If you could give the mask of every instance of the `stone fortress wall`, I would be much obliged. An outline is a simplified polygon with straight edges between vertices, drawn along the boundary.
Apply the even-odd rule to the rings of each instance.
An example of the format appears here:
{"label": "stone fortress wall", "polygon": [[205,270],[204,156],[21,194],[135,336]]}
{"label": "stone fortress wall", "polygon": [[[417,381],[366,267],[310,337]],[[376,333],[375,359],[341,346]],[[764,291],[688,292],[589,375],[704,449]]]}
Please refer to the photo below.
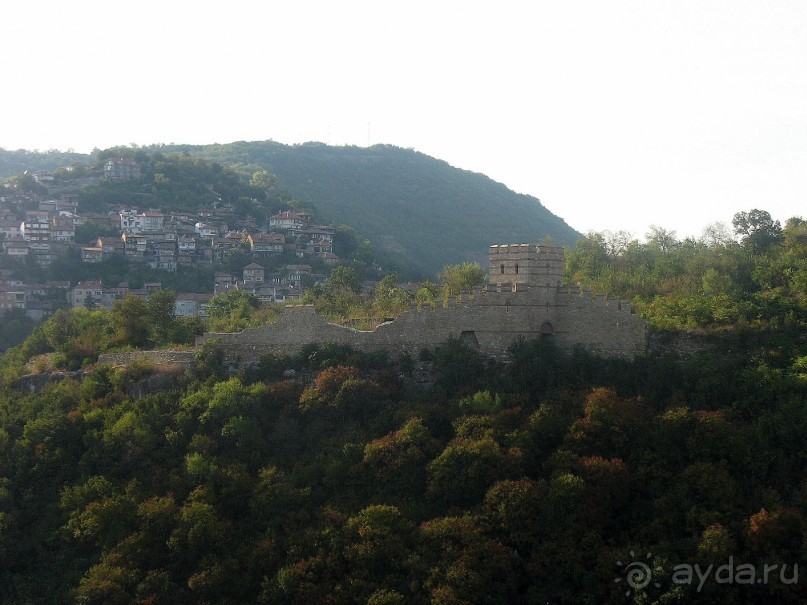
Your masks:
{"label": "stone fortress wall", "polygon": [[432,308],[412,308],[372,331],[362,331],[330,323],[316,313],[312,306],[289,306],[276,323],[235,333],[208,333],[198,339],[197,345],[209,339],[220,339],[229,363],[254,364],[267,352],[290,355],[296,354],[304,345],[328,342],[347,345],[365,352],[386,349],[392,355],[407,353],[415,357],[425,348],[431,349],[451,338],[458,338],[484,355],[501,358],[516,338],[552,338],[560,349],[569,350],[579,345],[589,352],[608,357],[630,357],[646,350],[646,323],[632,312],[630,303],[563,284],[564,252],[562,247],[541,245],[515,244],[490,246],[490,284]]}

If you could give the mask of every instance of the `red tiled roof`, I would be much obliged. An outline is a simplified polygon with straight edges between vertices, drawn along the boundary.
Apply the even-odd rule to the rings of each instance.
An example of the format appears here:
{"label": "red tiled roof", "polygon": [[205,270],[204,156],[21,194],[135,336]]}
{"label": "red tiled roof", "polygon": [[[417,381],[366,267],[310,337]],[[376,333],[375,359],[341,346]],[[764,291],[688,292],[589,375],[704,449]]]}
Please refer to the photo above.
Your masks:
{"label": "red tiled roof", "polygon": [[272,243],[285,244],[285,234],[275,233],[258,232],[260,233],[253,234],[249,236],[253,242],[268,243]]}

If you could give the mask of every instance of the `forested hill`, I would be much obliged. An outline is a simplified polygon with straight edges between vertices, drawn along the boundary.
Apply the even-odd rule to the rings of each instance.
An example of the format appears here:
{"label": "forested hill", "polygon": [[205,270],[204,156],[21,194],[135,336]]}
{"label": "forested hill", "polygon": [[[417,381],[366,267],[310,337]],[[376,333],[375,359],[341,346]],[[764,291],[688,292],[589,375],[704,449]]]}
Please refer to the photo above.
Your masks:
{"label": "forested hill", "polygon": [[[269,141],[194,146],[190,145],[156,145],[141,149],[147,153],[185,153],[236,168],[246,176],[263,167],[277,176],[279,186],[299,201],[316,208],[318,218],[329,223],[352,225],[361,239],[369,239],[377,249],[398,260],[402,266],[427,274],[436,274],[445,264],[472,261],[486,262],[487,246],[492,243],[536,242],[550,236],[559,245],[573,245],[580,235],[560,218],[548,211],[537,198],[517,193],[483,175],[455,168],[445,162],[415,151],[387,145],[377,145],[369,148],[328,146],[317,142],[291,146]],[[29,170],[52,169],[59,164],[59,152],[42,153],[0,150],[0,179]],[[63,165],[78,161],[92,161],[91,157],[65,152]]]}
{"label": "forested hill", "polygon": [[70,165],[77,162],[86,163],[91,161],[91,156],[71,151],[64,152],[57,150],[39,151],[17,150],[8,150],[0,148],[0,180],[21,174],[27,171],[34,172],[41,170],[46,170],[50,171]]}
{"label": "forested hill", "polygon": [[573,245],[580,234],[550,212],[534,197],[519,194],[483,175],[462,170],[419,152],[386,145],[377,145],[369,148],[328,146],[316,143],[292,146],[266,141],[177,148],[225,164],[266,168],[277,176],[280,184],[299,200],[311,202],[325,220],[336,223],[346,222],[380,248],[401,256],[406,265],[431,273],[439,271],[445,264],[472,260],[486,262],[487,244],[501,242],[535,242],[549,236],[561,245]]}

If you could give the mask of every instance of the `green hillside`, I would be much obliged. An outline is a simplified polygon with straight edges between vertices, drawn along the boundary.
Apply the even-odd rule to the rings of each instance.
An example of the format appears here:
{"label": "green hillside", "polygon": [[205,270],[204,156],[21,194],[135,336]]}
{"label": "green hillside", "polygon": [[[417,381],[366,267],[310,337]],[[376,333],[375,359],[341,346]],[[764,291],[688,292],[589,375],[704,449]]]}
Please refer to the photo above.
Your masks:
{"label": "green hillside", "polygon": [[[680,239],[659,227],[646,244],[634,240],[619,253],[602,233],[582,237],[566,256],[569,280],[630,300],[652,327],[648,354],[632,359],[607,359],[556,350],[551,338],[513,341],[508,359],[484,359],[457,339],[396,360],[383,351],[364,353],[331,343],[305,346],[295,357],[266,353],[254,367],[230,368],[219,343],[208,341],[183,364],[141,359],[117,368],[99,362],[99,353],[188,343],[201,327],[198,319],[174,317],[171,292],[117,301],[112,310],[64,309],[38,326],[25,342],[0,356],[0,605],[27,603],[287,605],[584,604],[806,604],[807,537],[807,223],[793,216],[782,226],[761,209],[734,214],[735,238]],[[206,327],[239,329],[267,321],[273,312],[244,291],[229,291],[212,302]],[[392,304],[405,294],[382,280],[371,306]],[[332,275],[315,304],[337,296],[336,277],[347,285],[347,270]]]}
{"label": "green hillside", "polygon": [[[455,168],[445,162],[415,151],[387,145],[377,145],[369,148],[329,146],[317,143],[290,146],[269,141],[197,146],[187,145],[156,145],[129,151],[142,157],[160,154],[185,154],[234,168],[246,178],[261,167],[277,176],[279,188],[305,205],[314,206],[318,220],[338,225],[345,224],[354,227],[360,239],[369,239],[383,258],[391,259],[405,269],[422,274],[436,274],[446,265],[470,260],[485,263],[487,246],[493,243],[535,242],[550,237],[558,244],[571,245],[581,236],[561,219],[547,210],[537,198],[517,193],[483,175]],[[50,152],[44,154],[0,151],[0,179],[29,170],[57,167],[79,160],[92,163],[105,154],[99,151],[92,157],[69,153]]]}
{"label": "green hillside", "polygon": [[70,151],[64,152],[56,150],[40,151],[16,150],[7,150],[0,147],[0,179],[2,179],[21,174],[27,171],[34,172],[41,170],[55,170],[77,162],[90,162],[90,156]]}
{"label": "green hillside", "polygon": [[277,176],[281,186],[297,199],[313,204],[322,219],[337,224],[345,223],[353,226],[361,237],[370,239],[376,247],[401,259],[401,264],[426,273],[436,273],[446,264],[471,260],[486,263],[487,247],[491,243],[536,242],[548,236],[558,244],[571,245],[581,236],[560,218],[552,214],[534,197],[519,194],[481,174],[460,170],[442,161],[412,150],[383,145],[366,148],[329,146],[317,143],[289,146],[269,141],[259,142],[240,142],[224,145],[160,147],[165,152],[180,151],[239,168],[246,172],[259,167],[268,169]]}

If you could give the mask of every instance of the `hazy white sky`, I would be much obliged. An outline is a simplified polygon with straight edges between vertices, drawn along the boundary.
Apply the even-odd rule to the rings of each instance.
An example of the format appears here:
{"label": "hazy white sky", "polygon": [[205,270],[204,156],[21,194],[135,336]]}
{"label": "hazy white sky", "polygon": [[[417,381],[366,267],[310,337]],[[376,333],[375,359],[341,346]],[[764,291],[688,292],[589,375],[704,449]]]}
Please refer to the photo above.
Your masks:
{"label": "hazy white sky", "polygon": [[7,0],[0,5],[0,68],[4,80],[0,111],[0,148],[89,150],[123,144],[206,143],[270,139],[287,144],[311,141],[362,146],[379,143],[410,147],[464,169],[483,173],[518,192],[534,195],[577,230],[626,230],[641,237],[653,223],[692,236],[714,221],[729,222],[735,212],[761,207],[783,222],[796,214],[807,218],[807,2],[803,0],[653,0],[411,1],[403,2],[309,0],[200,2],[140,0],[136,2]]}

